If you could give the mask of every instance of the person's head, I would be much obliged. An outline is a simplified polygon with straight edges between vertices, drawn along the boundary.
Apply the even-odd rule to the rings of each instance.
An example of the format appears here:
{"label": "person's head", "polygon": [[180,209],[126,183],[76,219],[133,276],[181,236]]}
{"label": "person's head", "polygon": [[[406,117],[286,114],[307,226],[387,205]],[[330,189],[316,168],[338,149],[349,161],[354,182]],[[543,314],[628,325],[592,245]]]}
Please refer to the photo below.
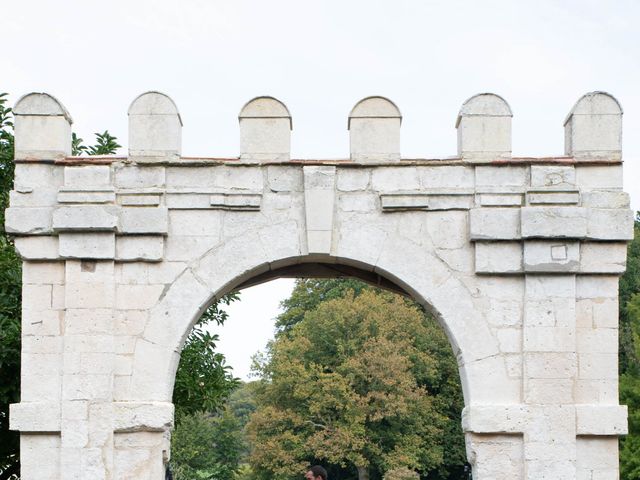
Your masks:
{"label": "person's head", "polygon": [[318,465],[316,465],[309,468],[305,474],[305,480],[328,480],[327,472],[326,469]]}

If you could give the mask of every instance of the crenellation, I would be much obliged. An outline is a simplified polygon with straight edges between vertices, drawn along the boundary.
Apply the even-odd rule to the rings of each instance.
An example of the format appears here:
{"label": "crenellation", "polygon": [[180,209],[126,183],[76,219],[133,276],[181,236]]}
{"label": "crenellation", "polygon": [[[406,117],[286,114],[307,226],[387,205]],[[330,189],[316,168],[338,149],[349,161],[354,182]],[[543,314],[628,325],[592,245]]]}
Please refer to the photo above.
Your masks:
{"label": "crenellation", "polygon": [[[632,238],[633,215],[623,186],[619,136],[622,111],[613,97],[597,91],[580,99],[566,121],[567,157],[511,158],[511,108],[495,94],[476,95],[463,104],[457,121],[458,156],[446,159],[401,159],[400,150],[401,111],[385,97],[366,97],[349,114],[350,155],[344,160],[291,160],[290,153],[292,118],[286,106],[272,97],[259,97],[246,104],[239,114],[240,152],[236,158],[181,158],[181,118],[173,101],[164,94],[149,91],[135,99],[129,110],[129,156],[70,157],[70,117],[59,102],[47,94],[29,94],[16,105],[16,178],[5,223],[23,260],[23,279],[21,403],[11,406],[11,426],[21,431],[23,479],[99,478],[149,480],[163,474],[173,416],[171,394],[182,343],[201,312],[214,300],[234,289],[280,276],[353,275],[411,295],[434,314],[446,332],[458,362],[465,404],[462,420],[473,476],[479,480],[598,479],[617,478],[617,436],[626,433],[626,409],[618,405],[618,278],[626,268],[626,242]],[[45,467],[34,460],[39,457],[50,459]]]}

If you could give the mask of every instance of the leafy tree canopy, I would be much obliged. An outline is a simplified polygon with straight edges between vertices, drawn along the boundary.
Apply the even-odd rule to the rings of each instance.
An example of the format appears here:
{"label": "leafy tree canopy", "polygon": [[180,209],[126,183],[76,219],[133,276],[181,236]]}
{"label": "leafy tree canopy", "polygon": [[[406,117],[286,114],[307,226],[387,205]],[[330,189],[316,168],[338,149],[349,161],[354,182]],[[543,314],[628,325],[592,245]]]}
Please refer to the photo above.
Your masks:
{"label": "leafy tree canopy", "polygon": [[[459,423],[462,400],[456,364],[441,329],[416,306],[402,297],[375,289],[354,280],[347,280],[343,286],[340,280],[299,280],[291,298],[283,304],[293,309],[309,306],[301,321],[294,322],[272,342],[260,368],[262,381],[257,392],[257,409],[247,426],[253,448],[251,462],[257,474],[267,478],[293,478],[315,458],[336,466],[355,467],[361,479],[381,476],[384,472],[409,470],[446,478],[464,467],[464,451]],[[453,403],[456,411],[454,423],[449,425],[448,415]],[[346,285],[358,283],[359,296]]]}

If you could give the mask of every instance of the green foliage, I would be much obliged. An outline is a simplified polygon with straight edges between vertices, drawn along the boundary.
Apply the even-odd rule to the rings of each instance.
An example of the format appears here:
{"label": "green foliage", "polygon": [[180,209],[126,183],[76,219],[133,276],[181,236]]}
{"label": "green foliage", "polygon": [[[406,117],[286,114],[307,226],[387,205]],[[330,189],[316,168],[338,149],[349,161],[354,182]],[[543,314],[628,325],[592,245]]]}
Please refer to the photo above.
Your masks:
{"label": "green foliage", "polygon": [[213,335],[204,328],[211,322],[222,325],[229,315],[220,307],[238,299],[238,293],[231,293],[209,307],[200,318],[188,336],[182,351],[174,385],[173,400],[176,410],[176,419],[178,423],[184,414],[194,414],[201,411],[215,412],[222,407],[226,399],[239,384],[239,380],[232,376],[231,367],[226,365],[224,356],[216,350],[216,343],[219,339],[218,335]]}
{"label": "green foliage", "polygon": [[315,309],[320,303],[324,301],[343,297],[347,291],[352,290],[357,297],[363,290],[373,288],[360,281],[349,278],[338,278],[334,279],[297,279],[295,287],[290,297],[281,302],[281,307],[285,310],[276,319],[275,325],[278,334],[285,333],[289,331],[293,326],[303,320],[305,313]]}
{"label": "green foliage", "polygon": [[619,284],[620,328],[620,342],[619,349],[621,374],[628,372],[632,373],[636,376],[640,376],[640,344],[637,337],[640,332],[640,317],[629,310],[632,306],[632,297],[640,293],[640,212],[637,212],[636,220],[634,226],[634,240],[628,245],[627,256],[627,265],[625,274],[621,278]]}
{"label": "green foliage", "polygon": [[634,240],[628,245],[627,270],[620,280],[620,370],[621,374],[619,387],[621,404],[627,404],[629,411],[629,435],[620,438],[620,478],[624,480],[640,480],[640,212],[638,212],[634,227]]}
{"label": "green foliage", "polygon": [[238,420],[228,408],[216,415],[199,412],[188,414],[183,414],[172,435],[172,456],[171,465],[175,480],[233,480],[240,467],[240,457],[244,447],[241,426]]}
{"label": "green foliage", "polygon": [[[462,400],[456,363],[442,329],[415,304],[400,296],[377,290],[355,280],[299,280],[290,299],[282,303],[286,311],[279,317],[281,332],[271,344],[260,366],[262,380],[257,391],[257,409],[247,426],[253,447],[251,462],[259,478],[294,478],[310,461],[321,460],[331,468],[351,466],[371,471],[371,478],[379,478],[387,471],[418,471],[430,478],[460,478],[465,461],[463,439],[459,424]],[[350,289],[356,283],[358,294]]]}
{"label": "green foliage", "polygon": [[11,108],[6,107],[7,94],[1,92],[0,97],[0,479],[11,478],[13,474],[17,474],[19,467],[19,433],[9,431],[9,404],[19,402],[20,384],[20,367],[21,323],[21,262],[4,230],[5,210],[9,205],[9,192],[12,188],[14,172],[13,154],[14,150],[14,140]]}
{"label": "green foliage", "polygon": [[116,153],[117,149],[122,147],[117,142],[117,138],[113,136],[106,130],[102,133],[95,133],[96,139],[96,143],[91,146],[85,146],[83,143],[83,139],[79,137],[75,133],[72,133],[72,155],[76,156],[83,155],[108,155]]}

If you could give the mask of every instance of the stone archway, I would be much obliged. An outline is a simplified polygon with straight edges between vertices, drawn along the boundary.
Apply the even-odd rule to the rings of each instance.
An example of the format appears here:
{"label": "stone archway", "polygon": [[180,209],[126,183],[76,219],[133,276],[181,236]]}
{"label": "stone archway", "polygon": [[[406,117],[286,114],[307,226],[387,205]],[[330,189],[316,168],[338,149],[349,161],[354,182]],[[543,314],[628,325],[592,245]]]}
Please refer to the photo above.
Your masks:
{"label": "stone archway", "polygon": [[129,157],[79,158],[70,156],[70,116],[57,100],[46,94],[28,94],[16,104],[16,180],[6,223],[24,260],[22,400],[11,411],[12,428],[21,430],[23,479],[160,478],[172,417],[171,393],[181,346],[194,321],[213,299],[240,285],[319,265],[332,265],[388,281],[432,310],[444,328],[458,357],[466,404],[462,420],[475,479],[574,479],[592,475],[617,475],[617,436],[626,431],[626,411],[617,401],[617,278],[624,270],[627,240],[631,239],[633,218],[622,188],[620,142],[621,108],[612,96],[598,92],[582,96],[565,122],[566,156],[549,158],[511,158],[511,110],[502,97],[480,94],[464,103],[458,117],[458,156],[450,159],[400,159],[400,111],[383,97],[369,97],[358,103],[350,113],[351,159],[340,161],[309,161],[289,159],[291,115],[278,100],[264,96],[251,101],[240,111],[241,153],[237,159],[181,158],[180,117],[174,103],[162,93],[150,92],[137,97],[130,108]]}

